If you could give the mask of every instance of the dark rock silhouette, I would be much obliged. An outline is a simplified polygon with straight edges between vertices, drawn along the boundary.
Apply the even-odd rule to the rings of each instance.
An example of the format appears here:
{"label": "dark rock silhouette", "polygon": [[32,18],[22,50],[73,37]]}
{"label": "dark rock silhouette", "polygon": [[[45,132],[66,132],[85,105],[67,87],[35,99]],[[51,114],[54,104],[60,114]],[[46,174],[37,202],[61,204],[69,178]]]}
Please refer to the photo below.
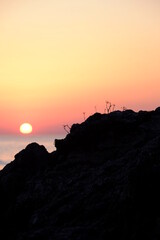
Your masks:
{"label": "dark rock silhouette", "polygon": [[129,240],[156,240],[160,239],[160,120],[160,107],[151,112],[141,111],[137,113],[131,110],[127,110],[123,112],[117,111],[107,114],[96,113],[81,124],[74,124],[65,139],[59,140],[55,140],[56,151],[52,153],[48,153],[44,147],[34,143],[30,144],[23,150],[15,156],[15,160],[6,166],[0,173],[0,235],[1,239],[32,240],[66,240],[70,239],[79,240],[106,240],[118,239]]}

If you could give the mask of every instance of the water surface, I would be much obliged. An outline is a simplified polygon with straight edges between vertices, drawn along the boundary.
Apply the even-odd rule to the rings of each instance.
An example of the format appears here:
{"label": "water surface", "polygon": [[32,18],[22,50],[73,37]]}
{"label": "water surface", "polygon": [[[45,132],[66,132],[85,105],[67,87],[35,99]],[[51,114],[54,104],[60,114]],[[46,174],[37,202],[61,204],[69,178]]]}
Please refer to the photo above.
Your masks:
{"label": "water surface", "polygon": [[42,135],[38,136],[28,135],[21,136],[7,135],[0,135],[0,169],[1,169],[8,163],[14,159],[15,154],[16,154],[27,146],[29,143],[36,142],[40,144],[45,146],[48,152],[51,152],[55,150],[54,141],[55,139],[59,139],[64,138],[65,133],[64,135]]}

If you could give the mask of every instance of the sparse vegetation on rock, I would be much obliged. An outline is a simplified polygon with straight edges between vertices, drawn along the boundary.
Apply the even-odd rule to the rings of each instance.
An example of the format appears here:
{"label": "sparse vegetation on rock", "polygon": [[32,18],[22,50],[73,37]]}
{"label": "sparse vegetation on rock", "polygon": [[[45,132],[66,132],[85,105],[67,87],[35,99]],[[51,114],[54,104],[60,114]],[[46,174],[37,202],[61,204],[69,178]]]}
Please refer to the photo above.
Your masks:
{"label": "sparse vegetation on rock", "polygon": [[160,111],[158,107],[155,111],[146,112],[146,111],[135,112],[131,110],[116,111],[105,114],[96,113],[88,118],[81,124],[73,124],[65,139],[59,140],[55,140],[56,151],[48,153],[44,147],[34,143],[30,144],[23,150],[15,156],[15,160],[6,166],[0,173],[0,204],[1,208],[0,215],[0,235],[2,240],[8,239],[17,240],[37,240],[41,239],[50,240],[72,240],[112,240],[116,239],[131,240],[156,240],[160,239],[160,209],[159,205],[160,197],[159,191],[160,185]]}

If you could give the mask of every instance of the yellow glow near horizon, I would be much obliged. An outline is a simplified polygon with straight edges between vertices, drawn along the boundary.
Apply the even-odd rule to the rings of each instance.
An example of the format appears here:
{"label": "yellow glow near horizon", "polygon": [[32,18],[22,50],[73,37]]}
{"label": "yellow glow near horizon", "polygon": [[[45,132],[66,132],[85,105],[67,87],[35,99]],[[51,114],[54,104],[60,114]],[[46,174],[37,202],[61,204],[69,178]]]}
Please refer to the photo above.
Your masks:
{"label": "yellow glow near horizon", "polygon": [[32,128],[31,124],[27,123],[23,123],[20,127],[20,132],[23,134],[30,134],[32,132]]}
{"label": "yellow glow near horizon", "polygon": [[47,0],[0,0],[0,7],[0,109],[2,118],[0,125],[0,129],[7,128],[14,131],[20,123],[26,121],[32,122],[38,131],[47,127],[61,125],[65,123],[81,120],[83,112],[92,113],[96,104],[98,111],[104,111],[105,99],[117,104],[117,109],[124,105],[135,110],[142,108],[149,109],[156,107],[159,103],[160,73],[160,29],[160,4],[154,0],[137,0],[133,1],[123,0],[108,1],[100,0],[61,0],[57,1]]}

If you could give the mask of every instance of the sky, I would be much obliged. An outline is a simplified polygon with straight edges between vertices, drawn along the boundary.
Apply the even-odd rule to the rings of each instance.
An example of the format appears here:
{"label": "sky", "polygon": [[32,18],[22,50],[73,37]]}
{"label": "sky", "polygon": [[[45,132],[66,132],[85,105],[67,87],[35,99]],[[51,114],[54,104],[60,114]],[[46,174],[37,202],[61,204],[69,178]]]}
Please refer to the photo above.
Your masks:
{"label": "sky", "polygon": [[71,124],[83,121],[83,111],[87,117],[97,111],[103,113],[105,108],[105,101],[109,101],[116,105],[116,109],[123,107],[137,111],[141,109],[146,110],[154,109],[159,106],[160,98],[159,90],[160,84],[160,2],[156,0],[80,0],[0,0],[0,113],[1,117],[0,126],[0,134],[9,133],[18,134],[20,125],[25,122],[31,123],[35,134],[41,133],[62,132],[64,124]]}

